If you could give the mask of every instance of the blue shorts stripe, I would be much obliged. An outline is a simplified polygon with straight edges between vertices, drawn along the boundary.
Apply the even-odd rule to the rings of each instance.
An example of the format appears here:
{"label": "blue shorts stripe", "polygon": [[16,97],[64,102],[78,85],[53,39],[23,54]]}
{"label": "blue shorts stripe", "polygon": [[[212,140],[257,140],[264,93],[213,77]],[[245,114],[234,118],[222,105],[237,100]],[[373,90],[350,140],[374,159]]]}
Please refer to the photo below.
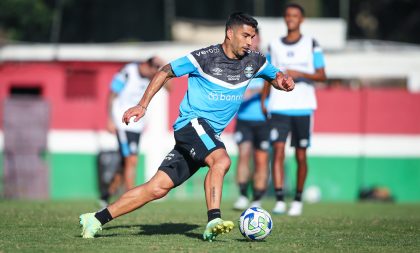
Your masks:
{"label": "blue shorts stripe", "polygon": [[128,143],[121,143],[121,152],[124,157],[128,157],[130,155],[130,151]]}
{"label": "blue shorts stripe", "polygon": [[200,135],[200,138],[203,142],[208,150],[212,149],[213,148],[217,146],[215,144],[208,134],[202,134],[204,135]]}

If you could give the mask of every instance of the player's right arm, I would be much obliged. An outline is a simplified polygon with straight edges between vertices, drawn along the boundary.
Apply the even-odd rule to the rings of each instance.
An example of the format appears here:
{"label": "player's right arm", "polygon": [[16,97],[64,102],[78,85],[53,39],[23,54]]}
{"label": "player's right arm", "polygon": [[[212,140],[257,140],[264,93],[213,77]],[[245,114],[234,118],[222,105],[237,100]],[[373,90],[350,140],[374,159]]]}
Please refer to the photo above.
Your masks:
{"label": "player's right arm", "polygon": [[123,123],[128,124],[130,120],[130,118],[135,117],[134,122],[136,122],[145,115],[148,106],[151,100],[154,96],[165,84],[165,83],[176,75],[173,72],[170,64],[166,64],[166,65],[162,67],[159,71],[153,78],[149,84],[143,96],[137,105],[127,110],[124,114],[122,119]]}

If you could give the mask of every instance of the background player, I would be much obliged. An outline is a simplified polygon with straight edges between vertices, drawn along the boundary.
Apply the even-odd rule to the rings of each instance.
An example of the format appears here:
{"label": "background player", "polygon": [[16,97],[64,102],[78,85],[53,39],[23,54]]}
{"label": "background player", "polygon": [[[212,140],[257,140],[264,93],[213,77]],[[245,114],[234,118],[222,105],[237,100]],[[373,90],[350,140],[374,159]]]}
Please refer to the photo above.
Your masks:
{"label": "background player", "polygon": [[108,194],[101,196],[101,205],[107,205],[109,195],[114,193],[116,189],[115,184],[118,184],[119,178],[122,175],[126,191],[135,187],[135,176],[138,160],[139,145],[140,137],[145,125],[144,119],[138,121],[132,124],[126,125],[121,122],[121,118],[125,110],[138,102],[138,98],[143,95],[150,81],[164,63],[159,57],[151,57],[145,61],[130,63],[126,65],[114,76],[110,86],[110,94],[108,100],[108,123],[107,127],[108,131],[116,135],[118,140],[120,152],[123,157],[123,171],[115,176],[110,188]]}
{"label": "background player", "polygon": [[[261,206],[260,201],[266,191],[268,175],[268,171],[269,127],[260,105],[261,97],[261,92],[264,85],[264,79],[260,78],[256,78],[251,81],[245,93],[243,101],[239,109],[237,117],[235,133],[235,139],[238,145],[238,158],[236,179],[239,188],[240,196],[234,204],[234,209],[242,210],[248,207],[249,203],[247,191],[251,173],[250,166],[250,159],[253,154],[254,167],[253,182],[253,200],[250,206]],[[252,44],[253,50],[259,50],[260,40],[258,29],[256,29],[256,35],[253,39]]]}
{"label": "background player", "polygon": [[138,104],[125,112],[123,118],[123,122],[128,124],[133,116],[136,122],[145,115],[148,105],[153,97],[169,79],[189,74],[188,87],[186,94],[180,105],[180,113],[174,125],[175,147],[165,158],[155,175],[147,182],[130,190],[121,196],[117,201],[106,208],[96,213],[88,213],[80,216],[80,223],[82,227],[82,237],[87,238],[93,238],[103,225],[115,218],[135,210],[152,201],[163,197],[172,189],[181,184],[189,178],[201,167],[208,166],[209,168],[204,184],[207,209],[208,223],[203,234],[203,240],[212,241],[218,234],[229,232],[234,226],[233,222],[222,220],[220,208],[223,180],[230,166],[231,162],[220,136],[221,133],[237,112],[246,88],[252,78],[262,77],[271,82],[276,88],[290,91],[295,87],[291,78],[284,75],[276,68],[267,62],[264,56],[258,52],[249,50],[257,27],[257,21],[249,15],[242,13],[233,13],[229,18],[226,24],[225,39],[223,43],[195,51],[164,66],[153,78]]}
{"label": "background player", "polygon": [[[270,55],[272,60],[272,64],[284,71],[293,78],[296,84],[295,90],[290,93],[281,93],[271,89],[270,97],[268,107],[268,111],[271,116],[270,123],[271,127],[270,136],[273,146],[274,151],[272,168],[272,172],[277,202],[273,210],[274,213],[284,213],[286,209],[283,190],[284,182],[285,143],[289,132],[291,132],[291,144],[295,149],[296,160],[298,165],[297,174],[297,181],[295,198],[287,214],[294,216],[302,214],[302,203],[301,199],[308,168],[306,151],[310,144],[310,135],[312,128],[313,113],[317,106],[314,85],[314,81],[326,81],[324,58],[322,51],[317,42],[311,37],[302,35],[300,31],[300,26],[304,19],[304,10],[299,4],[290,4],[285,8],[284,17],[288,31],[287,36],[282,38],[277,38],[270,43]],[[264,89],[263,100],[266,97],[270,88],[267,85]],[[266,111],[264,102],[262,104],[263,110]]]}

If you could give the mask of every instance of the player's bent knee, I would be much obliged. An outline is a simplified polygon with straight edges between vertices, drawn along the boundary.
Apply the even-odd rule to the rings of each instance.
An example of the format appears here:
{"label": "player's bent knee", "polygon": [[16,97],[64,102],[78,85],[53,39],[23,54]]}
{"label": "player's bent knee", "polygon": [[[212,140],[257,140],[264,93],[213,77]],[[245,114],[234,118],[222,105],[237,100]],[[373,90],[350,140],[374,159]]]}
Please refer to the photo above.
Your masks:
{"label": "player's bent knee", "polygon": [[219,170],[221,170],[225,172],[226,173],[229,169],[231,165],[231,159],[227,156],[225,156],[217,160],[213,167]]}
{"label": "player's bent knee", "polygon": [[165,196],[166,196],[170,189],[163,188],[158,186],[154,187],[151,187],[149,190],[150,193],[152,198],[155,199],[159,199]]}

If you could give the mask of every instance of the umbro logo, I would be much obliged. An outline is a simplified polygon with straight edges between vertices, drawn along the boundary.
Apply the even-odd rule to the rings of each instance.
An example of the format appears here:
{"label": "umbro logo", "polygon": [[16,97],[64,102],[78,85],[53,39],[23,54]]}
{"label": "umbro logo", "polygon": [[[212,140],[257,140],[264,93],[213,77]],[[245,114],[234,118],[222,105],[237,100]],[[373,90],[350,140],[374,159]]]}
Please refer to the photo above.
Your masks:
{"label": "umbro logo", "polygon": [[218,76],[222,75],[223,70],[217,67],[215,69],[214,67],[211,71],[213,75],[217,75]]}

